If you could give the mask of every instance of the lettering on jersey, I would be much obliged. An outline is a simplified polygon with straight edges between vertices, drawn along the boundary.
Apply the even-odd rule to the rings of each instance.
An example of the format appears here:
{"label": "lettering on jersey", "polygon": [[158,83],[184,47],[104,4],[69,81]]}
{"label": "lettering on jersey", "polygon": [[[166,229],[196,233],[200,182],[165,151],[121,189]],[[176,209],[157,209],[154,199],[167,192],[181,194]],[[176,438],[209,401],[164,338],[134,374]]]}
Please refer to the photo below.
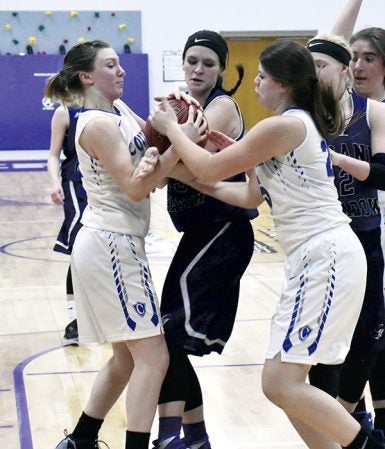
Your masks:
{"label": "lettering on jersey", "polygon": [[137,151],[144,153],[147,148],[147,142],[144,134],[141,130],[133,139],[134,145],[130,146],[130,153],[133,157],[135,155]]}
{"label": "lettering on jersey", "polygon": [[135,311],[137,312],[139,316],[143,317],[145,315],[146,311],[146,304],[142,302],[137,302],[134,306]]}
{"label": "lettering on jersey", "polygon": [[[203,194],[192,189],[188,186],[182,183],[178,182],[168,184],[169,193],[172,193],[167,196],[167,207],[169,212],[178,212],[198,206],[204,205],[205,201],[205,197]],[[178,194],[183,194],[179,196]],[[190,194],[187,193],[190,191]]]}
{"label": "lettering on jersey", "polygon": [[310,326],[306,325],[306,326],[300,328],[298,332],[298,336],[301,341],[303,341],[307,339],[311,333],[312,332],[312,328]]}
{"label": "lettering on jersey", "polygon": [[380,215],[380,210],[377,198],[362,198],[354,200],[348,201],[344,201],[342,204],[343,212],[351,218],[363,217],[378,216]]}

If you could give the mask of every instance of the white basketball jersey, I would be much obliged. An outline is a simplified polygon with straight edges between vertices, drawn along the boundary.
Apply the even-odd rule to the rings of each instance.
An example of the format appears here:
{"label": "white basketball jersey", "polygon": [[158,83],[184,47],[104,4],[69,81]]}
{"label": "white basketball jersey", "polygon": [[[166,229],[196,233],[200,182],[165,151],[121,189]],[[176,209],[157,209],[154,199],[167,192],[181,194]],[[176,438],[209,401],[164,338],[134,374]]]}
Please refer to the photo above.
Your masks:
{"label": "white basketball jersey", "polygon": [[130,199],[115,183],[110,175],[96,158],[89,156],[79,144],[79,138],[85,126],[94,118],[106,115],[116,122],[119,127],[124,141],[130,154],[134,165],[138,164],[146,149],[147,145],[144,135],[134,118],[127,115],[121,115],[99,110],[87,110],[80,113],[78,119],[75,138],[76,146],[80,167],[83,177],[83,184],[87,193],[88,203],[81,220],[83,225],[93,228],[143,237],[148,233],[150,214],[150,202],[149,198],[136,202]]}
{"label": "white basketball jersey", "polygon": [[290,109],[283,114],[298,117],[306,125],[306,136],[302,144],[294,150],[265,162],[257,166],[257,176],[265,199],[271,208],[271,213],[274,220],[279,241],[285,253],[289,254],[310,238],[320,233],[350,222],[350,220],[343,212],[334,183],[333,171],[327,145],[320,135],[309,113],[300,109]]}

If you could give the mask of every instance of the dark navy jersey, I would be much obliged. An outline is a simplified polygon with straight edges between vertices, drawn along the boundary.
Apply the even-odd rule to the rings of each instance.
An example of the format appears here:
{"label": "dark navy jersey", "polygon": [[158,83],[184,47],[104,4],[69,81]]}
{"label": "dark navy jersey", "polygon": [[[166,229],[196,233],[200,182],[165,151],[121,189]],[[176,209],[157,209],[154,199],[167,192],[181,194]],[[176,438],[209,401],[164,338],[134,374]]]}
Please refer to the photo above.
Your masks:
{"label": "dark navy jersey", "polygon": [[74,108],[68,107],[69,119],[69,126],[64,138],[63,145],[63,153],[65,158],[61,165],[61,178],[69,180],[77,181],[81,180],[81,174],[79,170],[79,164],[76,151],[75,144],[75,136],[76,126],[78,114],[81,109]]}
{"label": "dark navy jersey", "polygon": [[[258,214],[257,209],[245,209],[229,205],[222,202],[202,193],[179,181],[171,179],[168,182],[167,208],[170,216],[176,229],[183,232],[194,227],[203,225],[212,222],[218,222],[231,221],[238,218],[251,219],[255,218]],[[228,96],[222,89],[214,89],[210,94],[203,106],[203,110],[207,108],[209,104],[217,98],[223,96]],[[245,174],[241,173],[226,180],[228,181],[245,181]],[[244,124],[242,126],[242,131],[236,140],[240,140],[244,134]],[[239,114],[243,124],[243,120],[237,104],[235,102]]]}
{"label": "dark navy jersey", "polygon": [[[338,167],[334,167],[335,183],[344,212],[352,219],[351,226],[355,231],[368,231],[376,228],[380,226],[381,217],[378,202],[378,198],[377,189],[365,183],[358,180]],[[372,161],[371,140],[371,132],[368,123],[368,100],[352,92],[351,97],[354,105],[353,116],[350,123],[344,131],[338,138],[328,141],[329,147],[338,153],[347,155],[356,159],[368,162]]]}

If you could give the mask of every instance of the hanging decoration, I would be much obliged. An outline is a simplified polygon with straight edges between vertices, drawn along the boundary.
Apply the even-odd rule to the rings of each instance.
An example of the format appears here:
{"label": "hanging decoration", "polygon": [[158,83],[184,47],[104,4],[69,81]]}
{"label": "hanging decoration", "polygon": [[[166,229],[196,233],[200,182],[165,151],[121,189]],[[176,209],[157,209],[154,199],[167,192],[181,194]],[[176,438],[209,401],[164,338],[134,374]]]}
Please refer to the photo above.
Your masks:
{"label": "hanging decoration", "polygon": [[94,15],[95,18],[99,18],[100,17],[100,13],[99,12],[95,12]]}
{"label": "hanging decoration", "polygon": [[119,23],[118,28],[120,31],[124,31],[126,29],[127,25],[123,23],[124,24],[120,24]]}
{"label": "hanging decoration", "polygon": [[48,16],[52,16],[52,11],[48,11],[50,10],[46,11],[45,10],[45,15]]}
{"label": "hanging decoration", "polygon": [[130,45],[132,45],[135,41],[136,40],[132,37],[128,37],[127,39],[127,43]]}
{"label": "hanging decoration", "polygon": [[71,17],[77,17],[79,15],[78,11],[76,11],[72,10],[70,13]]}
{"label": "hanging decoration", "polygon": [[30,36],[28,39],[29,44],[32,45],[36,45],[37,41],[36,37],[34,36]]}
{"label": "hanging decoration", "polygon": [[8,24],[5,25],[5,30],[10,31],[12,29],[12,25],[8,23]]}
{"label": "hanging decoration", "polygon": [[13,39],[12,42],[14,45],[18,45],[19,43],[19,41],[17,39]]}
{"label": "hanging decoration", "polygon": [[43,25],[39,25],[38,28],[38,29],[41,33],[45,28],[45,26]]}
{"label": "hanging decoration", "polygon": [[77,42],[80,44],[84,44],[82,43],[86,42],[85,38],[83,37],[79,37],[77,40]]}
{"label": "hanging decoration", "polygon": [[19,16],[18,15],[18,12],[12,12],[12,16],[15,17]]}

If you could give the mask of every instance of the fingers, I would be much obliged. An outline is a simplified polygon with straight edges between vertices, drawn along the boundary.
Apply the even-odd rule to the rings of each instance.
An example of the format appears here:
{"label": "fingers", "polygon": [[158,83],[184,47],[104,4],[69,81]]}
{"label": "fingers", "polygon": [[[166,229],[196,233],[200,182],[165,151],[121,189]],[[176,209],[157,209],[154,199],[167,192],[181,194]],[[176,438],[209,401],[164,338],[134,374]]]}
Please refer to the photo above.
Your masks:
{"label": "fingers", "polygon": [[198,100],[197,100],[183,91],[179,91],[179,98],[184,100],[188,104],[194,104],[196,107],[201,109],[201,106]]}
{"label": "fingers", "polygon": [[144,156],[152,161],[157,161],[159,158],[159,152],[157,148],[155,147],[149,147],[146,151]]}

